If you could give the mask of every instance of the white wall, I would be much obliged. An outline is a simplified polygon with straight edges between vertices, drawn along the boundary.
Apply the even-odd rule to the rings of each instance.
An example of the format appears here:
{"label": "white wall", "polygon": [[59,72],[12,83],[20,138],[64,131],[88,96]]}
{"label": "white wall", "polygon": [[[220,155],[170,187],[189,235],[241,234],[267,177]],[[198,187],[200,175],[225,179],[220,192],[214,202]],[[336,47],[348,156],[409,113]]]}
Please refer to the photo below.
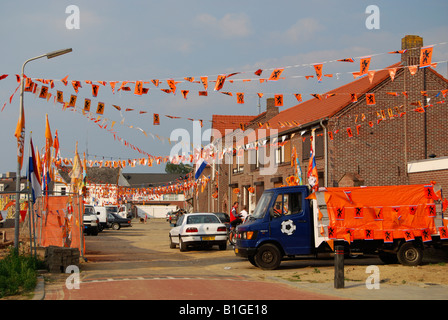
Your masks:
{"label": "white wall", "polygon": [[137,205],[137,215],[140,217],[144,217],[146,213],[150,218],[166,218],[166,214],[171,211],[176,211],[178,207],[175,205],[167,205],[169,206],[163,205]]}

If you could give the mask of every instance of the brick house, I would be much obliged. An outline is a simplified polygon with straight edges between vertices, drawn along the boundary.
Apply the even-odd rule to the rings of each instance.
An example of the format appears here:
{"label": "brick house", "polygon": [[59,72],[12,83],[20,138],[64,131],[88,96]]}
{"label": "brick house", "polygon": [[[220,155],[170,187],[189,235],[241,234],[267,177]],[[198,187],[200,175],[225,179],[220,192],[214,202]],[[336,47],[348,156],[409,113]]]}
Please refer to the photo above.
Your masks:
{"label": "brick house", "polygon": [[[211,174],[218,173],[218,184],[210,184],[214,193],[218,187],[218,197],[211,202],[210,210],[228,212],[232,203],[238,199],[241,205],[247,205],[250,213],[264,189],[286,185],[286,178],[295,172],[291,166],[292,148],[296,149],[305,184],[311,142],[315,152],[320,186],[392,185],[437,182],[444,190],[448,190],[448,108],[441,91],[448,89],[448,80],[431,68],[418,68],[423,38],[416,36],[407,36],[402,39],[402,48],[401,61],[374,73],[372,78],[368,76],[360,77],[345,85],[321,95],[320,99],[314,98],[280,112],[274,112],[267,116],[268,112],[255,116],[247,116],[245,130],[252,129],[256,132],[257,141],[251,141],[249,137],[239,146],[234,143],[233,162],[211,166]],[[261,151],[263,147],[273,145],[278,148],[266,148],[273,153],[269,159],[275,162],[276,170],[270,174],[261,174],[263,168]],[[227,124],[213,121],[213,126],[219,130],[237,128],[236,121],[228,120]],[[258,122],[269,122],[270,130],[258,129]],[[374,94],[375,104],[369,104],[367,99],[370,94]],[[214,116],[214,120],[223,118],[232,116]],[[202,198],[210,198],[210,194],[203,193]],[[410,66],[417,66],[413,75]],[[278,130],[277,135],[272,135],[273,130]],[[396,74],[391,78],[391,70]],[[274,102],[268,99],[268,104]]]}

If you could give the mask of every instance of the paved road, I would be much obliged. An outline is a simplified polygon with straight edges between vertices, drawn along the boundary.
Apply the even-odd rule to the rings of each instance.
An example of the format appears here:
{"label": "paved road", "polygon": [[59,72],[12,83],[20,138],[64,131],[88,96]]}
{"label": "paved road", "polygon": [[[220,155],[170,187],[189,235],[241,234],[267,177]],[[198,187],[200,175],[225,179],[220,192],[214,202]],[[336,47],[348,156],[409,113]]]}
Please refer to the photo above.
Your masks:
{"label": "paved road", "polygon": [[207,250],[203,249],[181,252],[177,249],[170,249],[168,240],[169,224],[163,220],[154,219],[147,224],[134,223],[132,227],[119,230],[106,230],[97,236],[86,236],[86,262],[81,264],[80,289],[68,289],[65,284],[68,274],[52,275],[53,283],[47,283],[45,291],[45,300],[189,300],[231,300],[235,301],[246,300],[324,300],[341,299],[335,296],[299,290],[287,284],[269,280],[264,277],[257,277],[254,268],[247,261],[236,257],[231,247],[221,252],[217,247]]}
{"label": "paved road", "polygon": [[[45,300],[139,300],[206,301],[206,300],[239,302],[305,300],[334,300],[338,299],[381,300],[448,299],[448,287],[440,285],[425,288],[411,285],[390,286],[382,284],[380,290],[367,290],[364,283],[346,281],[345,289],[334,289],[333,283],[314,283],[286,281],[284,275],[291,275],[300,268],[310,266],[310,261],[305,260],[284,262],[279,270],[264,271],[254,267],[246,260],[236,257],[231,247],[222,252],[215,247],[210,250],[191,250],[187,252],[181,252],[177,249],[170,249],[168,234],[170,227],[164,220],[153,219],[147,224],[136,223],[130,228],[124,228],[118,231],[106,230],[96,237],[90,236],[86,237],[86,254],[87,262],[81,264],[80,289],[67,289],[65,284],[68,274],[51,275],[51,281],[47,281],[45,288]],[[351,262],[347,260],[346,265],[351,263],[368,265],[381,263],[378,258],[371,258]],[[331,267],[333,263],[332,259],[312,260],[312,265],[318,267]]]}

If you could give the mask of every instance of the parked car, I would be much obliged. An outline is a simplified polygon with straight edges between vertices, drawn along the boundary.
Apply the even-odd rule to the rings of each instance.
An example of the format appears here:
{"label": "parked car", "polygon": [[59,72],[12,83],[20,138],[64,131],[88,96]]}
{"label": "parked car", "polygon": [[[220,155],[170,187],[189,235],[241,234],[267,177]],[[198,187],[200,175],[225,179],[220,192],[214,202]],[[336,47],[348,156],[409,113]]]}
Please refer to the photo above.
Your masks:
{"label": "parked car", "polygon": [[231,230],[230,229],[230,216],[225,213],[220,212],[218,213],[214,213],[219,219],[222,223],[226,225],[227,231]]}
{"label": "parked car", "polygon": [[108,228],[112,228],[114,230],[118,230],[122,227],[128,227],[132,226],[131,221],[131,220],[126,218],[126,219],[121,217],[114,213],[107,213],[107,226]]}
{"label": "parked car", "polygon": [[97,236],[99,231],[99,220],[96,214],[95,215],[94,207],[90,205],[86,205],[84,206],[83,225],[83,232],[89,235]]}
{"label": "parked car", "polygon": [[214,213],[191,213],[181,215],[178,219],[175,227],[172,228],[169,233],[170,241],[170,248],[176,248],[177,244],[181,251],[186,251],[190,245],[193,246],[205,246],[209,247],[214,245],[218,245],[220,250],[226,250],[227,246],[227,228]]}

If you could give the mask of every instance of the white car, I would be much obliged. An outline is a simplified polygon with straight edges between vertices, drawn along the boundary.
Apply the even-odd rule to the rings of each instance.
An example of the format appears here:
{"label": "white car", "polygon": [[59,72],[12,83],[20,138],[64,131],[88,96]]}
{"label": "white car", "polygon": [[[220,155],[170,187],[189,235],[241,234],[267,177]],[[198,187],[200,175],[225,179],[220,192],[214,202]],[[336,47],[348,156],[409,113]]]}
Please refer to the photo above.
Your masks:
{"label": "white car", "polygon": [[227,229],[225,224],[221,223],[217,216],[212,213],[192,213],[186,214],[180,216],[177,221],[176,226],[171,229],[169,234],[170,240],[170,248],[176,248],[176,245],[179,245],[180,251],[186,251],[189,245],[194,245],[207,246],[218,245],[220,250],[226,250],[227,246]]}

